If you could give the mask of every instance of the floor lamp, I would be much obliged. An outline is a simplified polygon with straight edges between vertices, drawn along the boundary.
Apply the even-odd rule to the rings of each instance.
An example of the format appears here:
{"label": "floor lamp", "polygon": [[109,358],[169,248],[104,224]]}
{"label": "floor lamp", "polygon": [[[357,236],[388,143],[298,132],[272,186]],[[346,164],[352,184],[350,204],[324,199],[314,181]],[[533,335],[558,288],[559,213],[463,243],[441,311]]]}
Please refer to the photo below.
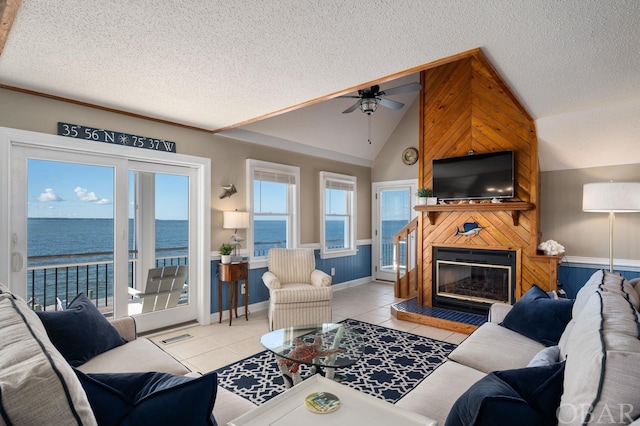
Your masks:
{"label": "floor lamp", "polygon": [[232,237],[232,242],[230,243],[234,248],[234,252],[231,261],[236,262],[242,261],[242,257],[238,255],[238,248],[241,244],[242,238],[238,237],[237,233],[238,229],[244,229],[249,227],[249,213],[235,210],[236,211],[223,211],[223,229],[234,229],[234,233]]}
{"label": "floor lamp", "polygon": [[621,213],[640,212],[640,182],[600,182],[584,184],[583,189],[583,211],[588,212],[594,212],[609,213],[609,260],[610,272],[613,272],[613,242],[615,213]]}

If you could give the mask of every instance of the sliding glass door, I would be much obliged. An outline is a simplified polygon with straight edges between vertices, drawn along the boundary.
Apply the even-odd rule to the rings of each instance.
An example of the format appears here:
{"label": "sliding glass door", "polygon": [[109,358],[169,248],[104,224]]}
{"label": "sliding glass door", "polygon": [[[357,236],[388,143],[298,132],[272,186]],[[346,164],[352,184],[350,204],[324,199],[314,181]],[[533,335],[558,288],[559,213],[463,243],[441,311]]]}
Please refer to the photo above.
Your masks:
{"label": "sliding glass door", "polygon": [[[110,152],[100,155],[80,149],[65,149],[47,144],[16,143],[10,147],[0,145],[2,153],[10,156],[10,173],[0,178],[11,190],[0,194],[4,200],[2,214],[10,219],[7,228],[0,228],[9,243],[10,272],[3,278],[13,291],[27,300],[35,311],[64,309],[78,294],[85,293],[108,318],[136,315],[138,332],[194,320],[207,324],[210,319],[209,299],[210,289],[209,232],[210,202],[202,196],[210,193],[208,184],[203,184],[203,177],[210,174],[208,160],[193,164],[167,164],[160,161],[140,161]],[[45,135],[44,139],[62,139],[58,145],[65,144],[65,138]],[[69,146],[84,147],[72,141]]]}
{"label": "sliding glass door", "polygon": [[[148,317],[145,321],[155,322],[153,317],[161,317],[165,315],[189,317],[197,305],[191,301],[196,296],[193,287],[189,286],[190,244],[190,233],[195,229],[190,220],[190,183],[194,178],[191,168],[131,162],[129,173],[129,273],[130,277],[128,314]],[[154,278],[165,277],[167,278],[154,288]]]}

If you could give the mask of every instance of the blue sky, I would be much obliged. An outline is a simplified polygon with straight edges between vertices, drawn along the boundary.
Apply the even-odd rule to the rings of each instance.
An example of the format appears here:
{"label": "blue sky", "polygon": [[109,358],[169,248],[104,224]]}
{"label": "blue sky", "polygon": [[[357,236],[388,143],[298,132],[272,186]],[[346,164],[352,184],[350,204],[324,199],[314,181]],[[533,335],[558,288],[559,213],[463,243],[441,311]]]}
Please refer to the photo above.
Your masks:
{"label": "blue sky", "polygon": [[[113,218],[113,169],[108,167],[29,159],[28,167],[28,218]],[[188,177],[156,174],[156,218],[164,220],[186,220],[188,213]],[[129,210],[132,218],[132,205],[130,201]],[[133,199],[130,193],[129,200]]]}
{"label": "blue sky", "polygon": [[[113,169],[109,167],[29,159],[28,168],[28,217],[33,218],[49,217],[54,218],[113,218]],[[163,220],[186,220],[188,216],[188,177],[156,173],[156,218]],[[282,206],[286,205],[286,192],[285,185],[262,181],[262,192],[256,183],[254,203],[257,212],[283,213]],[[405,191],[384,191],[382,194],[385,208],[382,214],[382,220],[407,220],[409,216],[409,201]],[[345,211],[344,198],[340,195],[342,191],[330,191],[336,195],[331,197],[331,209],[333,213],[341,213]],[[133,217],[132,210],[132,184],[130,184],[129,207],[130,217]]]}

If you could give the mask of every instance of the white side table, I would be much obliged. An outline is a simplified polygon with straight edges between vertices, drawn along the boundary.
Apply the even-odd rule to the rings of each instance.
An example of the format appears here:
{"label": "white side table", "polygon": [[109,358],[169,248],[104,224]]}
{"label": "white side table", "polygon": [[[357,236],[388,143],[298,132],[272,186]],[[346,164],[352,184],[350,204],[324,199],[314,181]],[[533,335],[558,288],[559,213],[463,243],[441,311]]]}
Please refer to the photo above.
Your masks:
{"label": "white side table", "polygon": [[[266,425],[283,426],[370,425],[384,424],[409,426],[413,425],[432,426],[438,426],[436,421],[415,413],[401,409],[392,404],[318,375],[313,375],[298,385],[294,386],[251,411],[229,422],[228,426],[262,426]],[[314,413],[308,410],[304,404],[305,397],[313,392],[330,392],[340,399],[341,405],[336,411],[323,414]]]}

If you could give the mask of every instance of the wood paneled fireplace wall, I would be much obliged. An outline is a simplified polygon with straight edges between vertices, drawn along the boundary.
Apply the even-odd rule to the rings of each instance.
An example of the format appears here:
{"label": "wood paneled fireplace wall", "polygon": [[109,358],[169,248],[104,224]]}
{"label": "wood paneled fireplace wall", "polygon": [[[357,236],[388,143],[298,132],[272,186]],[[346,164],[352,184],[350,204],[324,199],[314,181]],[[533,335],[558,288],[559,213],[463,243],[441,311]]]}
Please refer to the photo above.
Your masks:
{"label": "wood paneled fireplace wall", "polygon": [[[519,299],[534,283],[546,290],[556,289],[558,257],[541,255],[537,250],[539,235],[539,176],[537,140],[534,121],[481,51],[478,49],[455,57],[449,62],[421,72],[420,136],[419,186],[432,187],[431,159],[466,155],[470,150],[477,154],[496,151],[513,150],[515,155],[515,199],[498,204],[484,203],[426,206],[416,206],[419,211],[417,299],[419,304],[433,306],[433,247],[440,247],[500,250],[515,252],[515,299]],[[483,230],[468,237],[456,233],[456,229],[469,222],[476,222]]]}

